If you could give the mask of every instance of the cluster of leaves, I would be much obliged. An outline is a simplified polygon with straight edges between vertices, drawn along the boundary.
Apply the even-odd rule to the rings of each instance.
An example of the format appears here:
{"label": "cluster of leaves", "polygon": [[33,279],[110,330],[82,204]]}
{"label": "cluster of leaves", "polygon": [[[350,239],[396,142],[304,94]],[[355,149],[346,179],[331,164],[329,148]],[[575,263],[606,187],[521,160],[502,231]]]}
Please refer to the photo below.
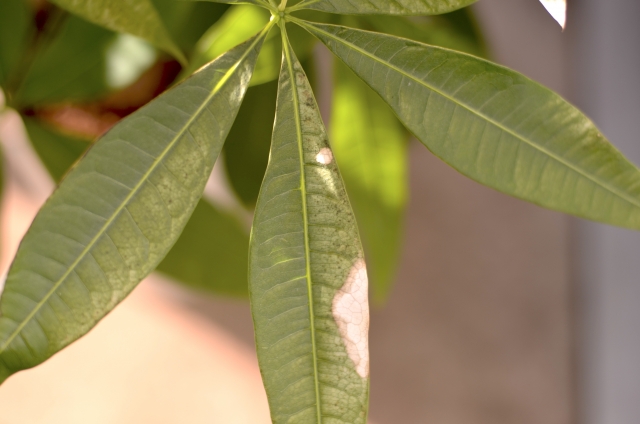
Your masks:
{"label": "cluster of leaves", "polygon": [[[274,422],[366,423],[368,396],[368,270],[377,300],[387,295],[396,264],[406,197],[406,144],[409,132],[440,158],[468,177],[508,194],[577,216],[633,229],[640,229],[640,172],[616,150],[584,115],[551,91],[513,71],[479,58],[485,52],[467,12],[458,10],[476,0],[306,0],[277,3],[272,0],[224,1],[240,5],[149,0],[52,0],[60,8],[41,4],[35,20],[27,0],[3,0],[0,4],[0,80],[9,106],[21,112],[33,145],[53,177],[61,183],[34,220],[12,264],[0,302],[0,383],[15,372],[37,365],[87,332],[155,268],[191,285],[233,295],[250,293],[260,364]],[[224,165],[232,187],[245,208],[255,211],[250,239],[238,216],[200,198],[224,144]],[[335,64],[330,138],[325,129],[313,93],[316,39],[341,60]],[[99,122],[127,115],[78,159],[91,144],[60,129],[60,116],[69,111],[100,114]],[[174,81],[183,81],[136,111],[135,91],[110,94],[152,71],[157,52],[142,39],[180,61],[183,70],[164,61],[150,97]]]}

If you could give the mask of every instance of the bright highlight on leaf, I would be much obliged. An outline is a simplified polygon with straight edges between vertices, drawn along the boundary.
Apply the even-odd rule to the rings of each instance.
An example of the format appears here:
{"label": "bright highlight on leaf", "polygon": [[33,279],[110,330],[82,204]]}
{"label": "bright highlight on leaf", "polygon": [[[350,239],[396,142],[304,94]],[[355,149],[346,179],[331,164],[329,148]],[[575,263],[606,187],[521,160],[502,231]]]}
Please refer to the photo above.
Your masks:
{"label": "bright highlight on leaf", "polygon": [[551,15],[560,25],[564,30],[566,23],[566,19],[567,7],[566,0],[540,0],[543,5]]}

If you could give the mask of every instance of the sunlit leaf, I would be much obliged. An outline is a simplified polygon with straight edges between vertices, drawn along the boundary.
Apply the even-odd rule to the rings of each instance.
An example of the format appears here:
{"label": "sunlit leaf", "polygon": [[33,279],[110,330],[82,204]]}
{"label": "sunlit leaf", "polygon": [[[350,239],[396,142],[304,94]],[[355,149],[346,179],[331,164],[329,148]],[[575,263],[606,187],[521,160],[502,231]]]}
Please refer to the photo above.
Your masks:
{"label": "sunlit leaf", "polygon": [[[259,31],[265,26],[269,19],[269,14],[266,10],[250,5],[240,5],[229,8],[223,16],[210,28],[206,32],[197,43],[195,49],[193,57],[190,62],[188,67],[182,72],[186,76],[217,57],[224,52],[241,43]],[[273,33],[268,36],[269,40],[274,37]]]}
{"label": "sunlit leaf", "polygon": [[400,255],[402,236],[402,225],[408,190],[407,159],[407,134],[388,106],[342,63],[337,63],[331,124],[331,145],[341,169],[350,199],[354,209],[368,260],[367,265],[375,299],[381,301],[385,299],[391,287]]}
{"label": "sunlit leaf", "polygon": [[[249,239],[248,232],[242,228],[237,219],[211,205],[208,201],[201,199],[176,243],[158,266],[157,270],[190,287],[215,293],[237,296],[248,296],[247,275],[247,259]],[[90,145],[88,141],[65,135],[41,123],[37,119],[25,117],[24,120],[31,142],[43,163],[55,181],[59,183],[73,164],[77,162]]]}
{"label": "sunlit leaf", "polygon": [[331,13],[346,14],[374,14],[397,15],[437,15],[453,11],[469,5],[478,0],[368,0],[364,1],[342,0],[304,0],[291,8],[290,10],[307,9],[313,9]]}
{"label": "sunlit leaf", "polygon": [[158,265],[181,233],[199,199],[247,88],[265,31],[258,36],[227,53],[189,79],[123,120],[104,136],[72,170],[39,212],[22,242],[10,270],[0,302],[0,382],[17,371],[37,365],[88,331]]}
{"label": "sunlit leaf", "polygon": [[369,379],[368,332],[368,304],[366,268],[356,223],[309,84],[300,65],[286,41],[285,55],[279,85],[276,119],[268,168],[257,205],[251,239],[249,281],[259,361],[274,423],[366,423]]}
{"label": "sunlit leaf", "polygon": [[22,0],[0,0],[0,86],[4,86],[11,74],[15,69],[25,51],[31,32],[31,15],[26,1]]}
{"label": "sunlit leaf", "polygon": [[564,30],[566,23],[567,5],[566,0],[540,0],[543,5],[550,14],[560,25]]}
{"label": "sunlit leaf", "polygon": [[551,91],[513,71],[475,57],[390,36],[336,26],[299,22],[323,42],[389,103],[402,122],[434,153],[462,173],[477,181],[506,193],[547,207],[590,219],[624,227],[640,229],[640,172],[617,151],[582,113]]}
{"label": "sunlit leaf", "polygon": [[151,0],[50,0],[55,4],[96,24],[115,31],[124,32],[143,38],[159,48],[171,54],[182,62],[187,62],[183,54],[172,40]]}

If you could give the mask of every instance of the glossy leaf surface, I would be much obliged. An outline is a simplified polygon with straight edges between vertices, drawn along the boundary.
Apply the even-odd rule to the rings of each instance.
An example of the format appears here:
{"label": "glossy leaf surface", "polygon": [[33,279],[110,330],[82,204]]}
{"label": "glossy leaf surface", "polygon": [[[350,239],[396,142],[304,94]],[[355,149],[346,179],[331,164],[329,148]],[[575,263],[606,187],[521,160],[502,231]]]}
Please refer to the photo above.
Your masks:
{"label": "glossy leaf surface", "polygon": [[349,196],[354,209],[367,257],[368,274],[375,299],[383,302],[391,288],[401,249],[404,211],[406,206],[408,187],[407,141],[408,135],[386,103],[343,64],[338,62],[336,66],[331,127],[331,146],[340,166]]}
{"label": "glossy leaf surface", "polygon": [[372,14],[395,15],[437,15],[453,11],[469,5],[478,0],[367,0],[363,1],[343,0],[304,0],[290,9],[295,10],[302,8],[318,10],[331,13],[344,14]]}
{"label": "glossy leaf surface", "polygon": [[128,33],[144,39],[161,49],[169,53],[182,62],[187,62],[183,54],[173,41],[151,0],[52,0],[52,2],[64,9],[96,24],[115,31]]}
{"label": "glossy leaf surface", "polygon": [[356,223],[308,81],[286,41],[285,55],[280,79],[276,117],[270,159],[265,179],[256,208],[250,250],[250,289],[259,361],[274,423],[335,423],[366,424],[369,377],[368,350],[368,309],[366,269]]}
{"label": "glossy leaf surface", "polygon": [[640,171],[607,141],[590,120],[556,94],[516,72],[475,57],[390,36],[336,26],[301,23],[321,40],[389,103],[402,122],[434,153],[462,173],[477,181],[508,194],[554,209],[589,219],[640,230]]}
{"label": "glossy leaf surface", "polygon": [[88,331],[158,265],[179,236],[197,203],[244,95],[265,32],[227,53],[192,77],[123,120],[104,136],[69,174],[39,212],[22,242],[10,270],[0,304],[0,382],[16,371],[37,365]]}

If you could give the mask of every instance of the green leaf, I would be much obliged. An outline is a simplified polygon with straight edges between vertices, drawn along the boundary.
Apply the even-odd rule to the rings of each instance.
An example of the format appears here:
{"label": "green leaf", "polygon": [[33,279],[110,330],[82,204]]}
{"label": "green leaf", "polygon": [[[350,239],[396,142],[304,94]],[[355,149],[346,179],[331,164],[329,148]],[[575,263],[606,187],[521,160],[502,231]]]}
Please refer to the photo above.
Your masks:
{"label": "green leaf", "polygon": [[261,34],[229,52],[182,83],[123,120],[94,145],[85,157],[69,174],[39,212],[22,242],[10,270],[0,302],[0,382],[17,371],[37,365],[88,331],[158,265],[181,233],[199,199],[247,88],[259,49],[269,26]]}
{"label": "green leaf", "polygon": [[205,200],[200,200],[190,219],[175,245],[160,264],[157,270],[194,289],[210,291],[214,293],[239,297],[248,297],[248,279],[247,275],[248,263],[249,234],[234,217],[217,209]]}
{"label": "green leaf", "polygon": [[277,80],[263,85],[251,87],[248,91],[245,99],[227,139],[224,156],[225,166],[230,184],[244,205],[251,207],[255,205],[264,176],[267,165],[276,105],[276,98],[278,86]]}
{"label": "green leaf", "polygon": [[[236,4],[251,4],[263,7],[268,8],[272,7],[267,0],[203,0],[206,1],[217,3]],[[183,1],[201,1],[199,0],[180,0]]]}
{"label": "green leaf", "polygon": [[[178,240],[162,262],[158,266],[157,270],[190,287],[201,290],[205,290],[220,294],[244,297],[248,296],[247,258],[249,235],[234,217],[217,209],[205,200],[200,200]],[[46,168],[57,183],[80,158],[90,145],[87,141],[71,137],[60,133],[33,118],[23,117],[32,144]],[[216,258],[215,266],[212,266],[212,258]]]}
{"label": "green leaf", "polygon": [[[188,66],[183,72],[184,77],[189,75],[206,63],[214,59],[224,52],[241,43],[262,29],[269,20],[269,14],[266,10],[250,5],[240,5],[229,8],[223,16],[213,25],[209,28],[196,44],[194,55]],[[263,51],[269,43],[269,39],[274,38],[272,33],[266,41]],[[260,66],[258,62],[256,69]]]}
{"label": "green leaf", "polygon": [[337,63],[331,124],[331,146],[342,171],[348,194],[354,209],[368,260],[367,266],[374,297],[378,301],[385,300],[393,283],[401,249],[404,211],[406,206],[408,189],[407,134],[386,103],[342,63]]}
{"label": "green leaf", "polygon": [[334,160],[312,91],[300,64],[292,52],[283,29],[285,52],[279,86],[277,109],[270,159],[262,190],[256,208],[250,248],[249,270],[250,292],[259,361],[274,423],[366,423],[369,385],[368,348],[368,304],[366,269],[356,223],[336,164]]}
{"label": "green leaf", "polygon": [[157,9],[164,23],[172,38],[181,50],[187,53],[188,57],[192,54],[195,44],[212,25],[224,14],[228,7],[222,4],[207,2],[191,2],[171,0],[152,0]]}
{"label": "green leaf", "polygon": [[0,0],[0,85],[4,86],[11,74],[19,63],[21,56],[25,52],[31,30],[31,14],[27,2],[23,0]]}
{"label": "green leaf", "polygon": [[[406,38],[428,44],[447,48],[481,56],[486,56],[486,49],[480,35],[476,32],[469,14],[469,8],[439,16],[414,17],[382,16],[376,15],[357,18],[364,19],[368,25],[362,29],[370,29],[388,34]],[[343,25],[355,26],[346,20]],[[344,17],[353,19],[355,17]]]}
{"label": "green leaf", "polygon": [[72,166],[75,164],[91,145],[89,141],[61,134],[38,121],[37,119],[26,117],[22,117],[32,145],[46,168],[56,183],[59,183]]}
{"label": "green leaf", "polygon": [[478,0],[368,0],[364,1],[342,0],[304,0],[289,9],[291,11],[302,9],[313,9],[331,13],[344,14],[371,14],[394,15],[437,15],[453,11],[469,5]]}
{"label": "green leaf", "polygon": [[22,106],[59,102],[65,100],[82,100],[89,99],[109,91],[109,85],[107,79],[107,52],[110,46],[116,41],[117,35],[113,32],[92,24],[82,19],[72,16],[67,19],[56,38],[49,44],[41,44],[41,48],[35,52],[34,61],[26,75],[16,95],[15,101]]}
{"label": "green leaf", "polygon": [[171,54],[183,63],[187,63],[184,55],[172,40],[151,0],[50,0],[55,4],[96,24],[115,31],[128,33],[144,39],[159,48]]}
{"label": "green leaf", "polygon": [[336,26],[314,24],[296,20],[315,35],[389,103],[402,122],[436,155],[470,178],[503,192],[543,206],[593,220],[640,230],[640,171],[609,143],[588,118],[556,94],[516,72],[475,57],[390,36]]}

